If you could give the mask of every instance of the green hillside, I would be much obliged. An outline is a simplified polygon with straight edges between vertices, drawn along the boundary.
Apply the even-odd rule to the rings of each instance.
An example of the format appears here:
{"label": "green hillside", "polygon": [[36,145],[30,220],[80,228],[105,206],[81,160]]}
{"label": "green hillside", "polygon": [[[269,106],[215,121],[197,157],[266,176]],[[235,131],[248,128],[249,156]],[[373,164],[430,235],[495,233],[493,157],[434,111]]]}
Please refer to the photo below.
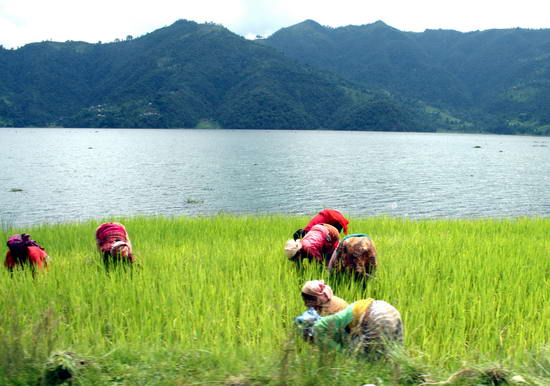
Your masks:
{"label": "green hillside", "polygon": [[91,44],[80,42],[45,42],[30,44],[16,50],[0,49],[0,126],[129,127],[175,128],[214,127],[245,129],[306,129],[403,130],[434,131],[437,125],[420,104],[402,100],[387,93],[370,91],[338,76],[299,63],[258,42],[247,40],[216,24],[199,24],[181,19],[172,25],[138,38],[105,44]]}
{"label": "green hillside", "polygon": [[247,40],[216,24],[179,20],[172,25],[139,37],[110,43],[58,42],[44,41],[9,50],[0,47],[0,127],[121,127],[180,128],[206,127],[248,129],[308,129],[487,132],[550,135],[550,122],[550,30],[493,30],[464,33],[446,30],[428,30],[422,33],[402,32],[379,21],[369,25],[329,28],[310,20],[278,31],[267,39]]}
{"label": "green hillside", "polygon": [[534,30],[516,29],[477,31],[468,33],[446,30],[428,30],[422,33],[402,32],[379,21],[368,25],[333,28],[322,26],[310,19],[299,24],[280,30],[261,42],[282,51],[285,55],[321,69],[329,70],[370,89],[380,89],[425,102],[427,111],[458,129],[504,133],[550,134],[550,112],[547,102],[550,98],[550,30]]}

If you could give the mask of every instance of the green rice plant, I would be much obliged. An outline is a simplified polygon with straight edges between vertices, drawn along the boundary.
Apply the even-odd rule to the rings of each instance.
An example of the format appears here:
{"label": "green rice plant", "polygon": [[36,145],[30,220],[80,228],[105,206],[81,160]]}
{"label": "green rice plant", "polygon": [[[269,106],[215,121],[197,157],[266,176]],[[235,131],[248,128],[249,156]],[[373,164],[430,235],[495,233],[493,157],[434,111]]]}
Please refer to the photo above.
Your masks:
{"label": "green rice plant", "polygon": [[[507,368],[520,368],[550,343],[550,219],[532,218],[465,220],[413,220],[389,218],[350,218],[351,233],[367,232],[378,246],[379,270],[366,282],[345,278],[335,279],[318,263],[306,263],[299,269],[283,255],[283,243],[309,220],[304,217],[280,216],[235,216],[222,214],[211,217],[141,217],[116,219],[126,224],[138,262],[133,269],[105,270],[95,246],[94,233],[99,221],[41,226],[24,229],[1,229],[0,234],[5,241],[11,232],[28,232],[45,247],[52,259],[49,271],[34,278],[27,272],[0,271],[0,343],[0,383],[26,383],[20,379],[36,380],[52,352],[75,352],[92,359],[100,371],[87,380],[91,383],[116,382],[132,384],[149,377],[152,384],[176,384],[207,381],[250,384],[306,384],[395,383],[430,375],[430,379],[447,379],[449,374],[482,363],[505,363]],[[369,363],[337,353],[324,353],[296,338],[292,319],[304,310],[299,291],[304,281],[323,278],[339,296],[351,302],[368,296],[390,302],[401,312],[404,321],[406,355],[389,362]],[[529,369],[537,381],[549,379],[545,362],[539,358]],[[394,363],[400,363],[400,375],[396,376]]]}

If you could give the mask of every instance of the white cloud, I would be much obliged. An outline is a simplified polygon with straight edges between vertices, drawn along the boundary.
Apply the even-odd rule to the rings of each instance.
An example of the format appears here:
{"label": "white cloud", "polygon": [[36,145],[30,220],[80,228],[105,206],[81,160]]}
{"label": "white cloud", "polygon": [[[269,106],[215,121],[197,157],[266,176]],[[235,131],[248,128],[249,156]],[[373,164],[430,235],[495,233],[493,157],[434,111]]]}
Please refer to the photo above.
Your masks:
{"label": "white cloud", "polygon": [[359,25],[381,20],[398,29],[410,31],[422,31],[428,28],[442,28],[468,31],[480,29],[521,27],[526,28],[549,28],[548,7],[543,0],[510,1],[506,0],[385,0],[330,0],[208,0],[196,1],[174,0],[157,0],[153,2],[122,0],[49,0],[0,0],[0,43],[6,47],[16,47],[27,43],[51,39],[56,41],[81,40],[91,42],[112,41],[116,38],[124,38],[128,35],[139,36],[170,24],[179,19],[186,19],[201,22],[211,21],[222,24],[231,30],[242,35],[270,34],[281,28],[309,19],[334,27],[352,24]]}

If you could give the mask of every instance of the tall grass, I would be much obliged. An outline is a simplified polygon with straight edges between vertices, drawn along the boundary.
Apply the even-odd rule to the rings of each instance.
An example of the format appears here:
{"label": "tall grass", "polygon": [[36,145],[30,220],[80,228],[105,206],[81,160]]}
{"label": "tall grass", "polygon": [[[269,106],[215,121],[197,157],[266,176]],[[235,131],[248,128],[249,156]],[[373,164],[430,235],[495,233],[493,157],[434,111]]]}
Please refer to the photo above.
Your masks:
{"label": "tall grass", "polygon": [[[53,260],[48,272],[33,279],[28,272],[0,272],[0,382],[28,382],[41,372],[41,365],[55,349],[73,351],[97,364],[95,376],[103,382],[136,380],[151,377],[153,383],[183,383],[193,380],[209,380],[239,383],[308,383],[391,382],[395,374],[388,367],[369,364],[338,354],[324,354],[296,339],[291,320],[304,310],[299,293],[304,280],[325,279],[339,296],[351,301],[366,297],[386,300],[401,311],[405,324],[407,357],[436,374],[446,374],[473,363],[495,363],[520,368],[528,362],[539,368],[539,380],[547,369],[550,327],[550,219],[529,218],[498,220],[427,220],[417,221],[386,218],[351,218],[351,232],[367,232],[378,246],[380,267],[369,283],[331,278],[321,266],[307,263],[300,271],[283,256],[282,246],[295,230],[306,224],[307,218],[278,216],[242,217],[221,215],[209,218],[122,218],[132,240],[139,266],[130,271],[118,270],[106,272],[95,249],[94,231],[98,223],[44,225],[29,229],[13,229],[9,232],[26,231],[46,248]],[[0,234],[5,241],[9,233],[4,229]]]}

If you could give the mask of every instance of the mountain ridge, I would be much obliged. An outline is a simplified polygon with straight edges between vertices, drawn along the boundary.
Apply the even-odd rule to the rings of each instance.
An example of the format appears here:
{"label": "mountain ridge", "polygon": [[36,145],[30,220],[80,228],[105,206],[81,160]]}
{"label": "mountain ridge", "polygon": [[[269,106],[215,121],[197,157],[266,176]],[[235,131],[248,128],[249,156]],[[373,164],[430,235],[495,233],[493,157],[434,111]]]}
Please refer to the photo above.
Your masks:
{"label": "mountain ridge", "polygon": [[[402,32],[380,21],[362,26],[327,27],[310,20],[280,30],[266,39],[248,40],[217,24],[179,20],[172,24],[139,37],[111,43],[90,43],[73,41],[32,43],[15,50],[0,49],[0,126],[11,127],[40,126],[83,127],[204,127],[271,129],[304,129],[442,131],[550,134],[550,114],[543,109],[544,103],[531,103],[534,97],[547,95],[549,79],[550,31],[544,31],[534,40],[522,31],[511,31],[511,36],[489,30],[480,41],[479,34],[444,30],[428,30],[422,33]],[[467,72],[481,61],[493,59],[504,38],[510,52],[499,62],[490,62],[489,68],[472,75]],[[512,71],[508,71],[506,63],[516,57]],[[490,89],[496,78],[501,88]],[[465,56],[460,52],[474,52],[475,56]],[[524,83],[515,82],[527,73]],[[483,42],[486,53],[476,47]]]}
{"label": "mountain ridge", "polygon": [[[247,40],[216,24],[180,20],[171,25],[134,39],[105,44],[43,42],[31,44],[16,50],[0,50],[0,61],[8,64],[0,69],[0,124],[4,126],[119,127],[195,127],[205,122],[222,128],[287,129],[346,128],[380,130],[409,130],[434,131],[422,122],[423,113],[412,106],[404,106],[390,95],[368,91],[334,74],[312,68],[284,56],[267,46]],[[369,120],[361,119],[354,123],[351,118],[359,108],[375,109]]]}
{"label": "mountain ridge", "polygon": [[[511,29],[476,31],[466,33],[450,30],[427,30],[423,32],[412,32],[400,31],[381,22],[359,26],[329,27],[320,26],[315,35],[304,33],[303,22],[278,31],[262,42],[301,62],[337,73],[347,79],[371,89],[382,89],[411,98],[419,99],[428,105],[447,112],[465,122],[470,122],[479,128],[489,124],[488,130],[494,132],[519,133],[526,132],[544,134],[550,134],[550,122],[544,103],[550,96],[550,29],[529,30],[517,28]],[[321,35],[323,49],[319,49]]]}

